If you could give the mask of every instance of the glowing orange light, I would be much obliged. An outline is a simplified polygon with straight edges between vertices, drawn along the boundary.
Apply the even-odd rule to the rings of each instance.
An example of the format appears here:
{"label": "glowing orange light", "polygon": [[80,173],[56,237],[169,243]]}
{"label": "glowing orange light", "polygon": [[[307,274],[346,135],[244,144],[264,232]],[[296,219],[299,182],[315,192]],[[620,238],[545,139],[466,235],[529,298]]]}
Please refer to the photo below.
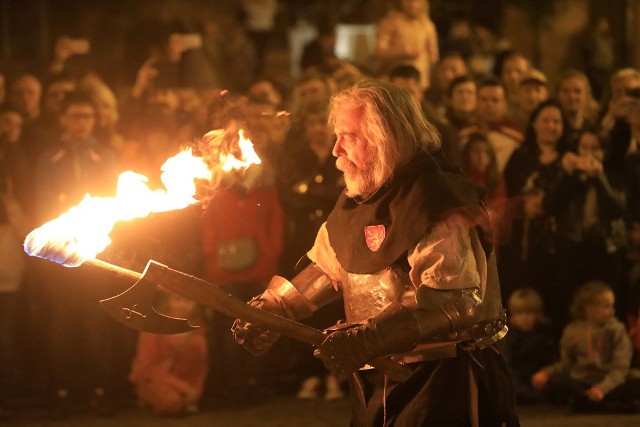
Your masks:
{"label": "glowing orange light", "polygon": [[[24,248],[28,254],[52,260],[69,267],[80,265],[85,260],[93,258],[107,247],[111,242],[109,235],[117,222],[146,217],[153,212],[163,212],[184,208],[198,202],[196,198],[196,180],[212,181],[213,171],[202,157],[194,156],[190,147],[169,159],[161,167],[161,181],[166,189],[150,190],[147,176],[128,171],[119,175],[116,195],[112,197],[94,197],[87,194],[81,202],[57,218],[32,231],[25,239]],[[262,163],[253,149],[253,145],[240,129],[238,144],[240,150],[237,154],[222,152],[214,167],[226,172],[233,170],[245,169],[251,165]],[[212,140],[224,136],[222,130],[209,132],[205,137]]]}

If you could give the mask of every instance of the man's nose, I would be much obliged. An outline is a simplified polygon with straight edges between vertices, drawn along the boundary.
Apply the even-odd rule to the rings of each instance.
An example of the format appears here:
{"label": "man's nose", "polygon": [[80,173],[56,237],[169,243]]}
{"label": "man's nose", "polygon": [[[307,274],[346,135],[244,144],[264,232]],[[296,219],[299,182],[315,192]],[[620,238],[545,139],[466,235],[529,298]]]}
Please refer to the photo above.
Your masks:
{"label": "man's nose", "polygon": [[339,137],[337,138],[332,150],[332,155],[335,157],[339,157],[344,151],[342,147],[342,138]]}

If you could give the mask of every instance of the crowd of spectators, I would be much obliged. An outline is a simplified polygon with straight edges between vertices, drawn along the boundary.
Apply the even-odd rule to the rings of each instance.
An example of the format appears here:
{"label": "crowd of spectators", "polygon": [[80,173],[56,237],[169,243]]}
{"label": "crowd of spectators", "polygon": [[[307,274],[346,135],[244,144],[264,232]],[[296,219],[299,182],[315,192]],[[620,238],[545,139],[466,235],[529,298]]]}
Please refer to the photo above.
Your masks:
{"label": "crowd of spectators", "polygon": [[[135,396],[128,379],[138,339],[137,333],[106,317],[96,302],[125,289],[80,269],[69,269],[21,254],[25,234],[80,202],[85,193],[112,195],[119,173],[130,169],[148,177],[151,186],[160,187],[160,166],[184,145],[200,138],[211,129],[245,130],[263,163],[242,174],[230,174],[207,203],[118,225],[112,234],[113,245],[98,257],[141,272],[149,258],[206,279],[244,300],[258,294],[275,273],[290,278],[345,185],[331,155],[334,137],[326,121],[330,95],[362,78],[386,78],[417,96],[428,119],[439,128],[447,157],[486,190],[484,201],[494,223],[494,239],[504,304],[533,290],[539,297],[531,308],[510,308],[510,315],[529,311],[544,319],[546,339],[521,333],[518,319],[513,332],[526,351],[514,350],[512,363],[528,363],[528,353],[544,353],[537,366],[526,365],[524,382],[559,357],[560,338],[569,321],[571,299],[582,284],[595,280],[605,283],[615,298],[615,316],[626,328],[619,338],[634,344],[615,377],[621,382],[640,362],[640,70],[624,67],[610,72],[602,97],[594,98],[587,71],[567,69],[554,87],[530,59],[513,50],[464,49],[447,39],[439,40],[425,0],[403,0],[380,21],[376,50],[379,66],[367,70],[335,55],[335,27],[323,17],[316,38],[304,48],[300,75],[285,85],[268,78],[269,45],[261,44],[270,24],[254,19],[252,29],[235,22],[224,27],[204,26],[201,34],[166,33],[151,45],[130,86],[112,87],[101,77],[101,69],[75,74],[67,62],[86,48],[63,36],[56,43],[50,68],[0,76],[0,253],[0,412],[10,415],[4,404],[19,396],[34,395],[52,405],[51,417],[64,417],[84,397],[102,415],[113,413],[112,396]],[[198,401],[247,404],[274,392],[299,392],[299,397],[340,397],[345,390],[313,359],[311,348],[283,339],[269,355],[254,359],[232,341],[229,319],[206,308],[199,315],[208,345],[207,377],[189,390],[187,402],[162,413],[196,410]],[[188,80],[188,52],[205,50],[217,85],[203,87]],[[155,404],[156,389],[142,383],[141,341],[131,377],[146,405],[175,407],[174,401]],[[328,306],[309,321],[318,328],[326,328],[341,318],[341,306]],[[539,387],[520,394],[520,403],[541,400],[542,381],[538,378]],[[158,364],[168,370],[177,353],[166,349],[168,359]],[[603,373],[611,368],[611,360],[597,360]]]}

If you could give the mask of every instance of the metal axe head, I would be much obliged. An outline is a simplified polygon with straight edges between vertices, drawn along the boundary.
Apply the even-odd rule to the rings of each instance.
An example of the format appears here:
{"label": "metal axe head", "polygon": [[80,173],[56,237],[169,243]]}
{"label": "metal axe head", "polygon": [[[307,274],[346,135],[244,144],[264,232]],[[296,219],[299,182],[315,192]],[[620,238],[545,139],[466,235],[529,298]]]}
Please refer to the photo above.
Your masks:
{"label": "metal axe head", "polygon": [[191,331],[199,327],[190,325],[186,319],[170,317],[157,312],[153,306],[153,299],[156,287],[156,284],[142,276],[134,285],[122,293],[113,297],[101,300],[100,303],[104,310],[117,320],[132,328],[142,331],[160,334],[177,334]]}

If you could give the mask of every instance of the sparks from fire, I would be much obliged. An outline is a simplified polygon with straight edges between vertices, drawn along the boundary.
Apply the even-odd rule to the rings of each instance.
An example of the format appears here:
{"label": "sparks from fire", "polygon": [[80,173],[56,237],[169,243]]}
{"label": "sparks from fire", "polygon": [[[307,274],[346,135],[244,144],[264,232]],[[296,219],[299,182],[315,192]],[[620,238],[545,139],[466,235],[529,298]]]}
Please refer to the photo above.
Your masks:
{"label": "sparks from fire", "polygon": [[181,209],[198,202],[196,198],[196,180],[213,180],[214,169],[218,168],[224,172],[247,169],[251,164],[260,164],[261,160],[255,152],[251,141],[246,138],[243,131],[239,129],[238,150],[234,150],[222,143],[225,130],[214,130],[205,135],[202,140],[213,144],[219,153],[219,158],[212,166],[202,157],[194,156],[191,148],[187,148],[165,162],[161,168],[161,181],[166,189],[150,190],[146,176],[131,171],[127,171],[119,175],[116,195],[112,197],[96,197],[86,194],[82,201],[55,219],[34,230],[26,237],[24,245],[25,251],[30,255],[52,260],[68,267],[80,266],[85,260],[94,258],[111,243],[110,234],[117,222],[146,217],[152,213]]}

